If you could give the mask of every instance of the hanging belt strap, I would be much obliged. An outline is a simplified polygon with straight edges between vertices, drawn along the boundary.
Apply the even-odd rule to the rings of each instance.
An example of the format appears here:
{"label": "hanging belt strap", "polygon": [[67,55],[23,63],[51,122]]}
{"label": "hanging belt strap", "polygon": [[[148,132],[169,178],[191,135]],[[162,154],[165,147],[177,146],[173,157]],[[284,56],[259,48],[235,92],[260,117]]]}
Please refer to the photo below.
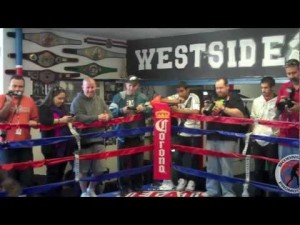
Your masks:
{"label": "hanging belt strap", "polygon": [[80,165],[79,154],[81,150],[81,143],[80,139],[81,139],[79,134],[75,129],[72,124],[73,123],[68,123],[68,126],[71,133],[74,137],[76,141],[78,148],[78,150],[76,151],[74,151],[75,160],[74,161],[74,167],[75,177],[75,181],[78,182],[80,178],[80,171],[79,169]]}
{"label": "hanging belt strap", "polygon": [[252,133],[248,133],[246,134],[245,135],[245,146],[243,150],[242,154],[246,156],[245,161],[245,183],[243,184],[243,188],[242,197],[249,197],[248,186],[249,188],[250,174],[250,162],[251,156],[249,155],[246,155],[248,147],[249,146],[250,136]]}

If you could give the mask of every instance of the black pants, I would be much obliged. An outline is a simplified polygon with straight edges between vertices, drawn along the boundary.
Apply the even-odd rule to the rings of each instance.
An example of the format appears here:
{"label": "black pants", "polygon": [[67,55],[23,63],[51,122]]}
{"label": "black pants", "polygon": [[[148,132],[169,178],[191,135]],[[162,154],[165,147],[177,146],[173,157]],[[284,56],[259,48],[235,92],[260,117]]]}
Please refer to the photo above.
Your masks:
{"label": "black pants", "polygon": [[[52,165],[47,166],[46,177],[46,183],[48,184],[52,183],[61,182],[63,181],[64,173],[67,163],[68,162],[63,162],[63,163]],[[61,197],[62,195],[62,186],[52,189],[46,193],[46,196],[53,197],[58,196],[56,197]],[[49,158],[44,157],[47,159]]]}
{"label": "black pants", "polygon": [[[255,181],[266,183],[274,185],[278,185],[277,184],[275,176],[276,163],[268,162],[264,160],[259,159],[255,159],[255,163],[254,178]],[[268,145],[264,146],[259,145],[256,141],[252,141],[254,142],[251,142],[251,151],[253,155],[265,156],[265,157],[278,159],[278,146],[277,144],[269,143]],[[277,196],[277,194],[272,192],[268,193],[267,194],[264,190],[257,188],[255,188],[255,196],[258,197],[272,196],[273,197]],[[265,171],[265,166],[267,162],[268,167],[267,174]]]}
{"label": "black pants", "polygon": [[[200,156],[198,155],[193,154],[179,151],[176,151],[175,159],[175,163],[176,165],[194,169],[199,170]],[[177,136],[175,140],[176,144],[194,147],[200,147],[200,138],[202,137],[189,137]],[[177,172],[176,174],[176,178],[177,180],[181,178],[189,180],[195,180],[196,177],[184,174],[185,173]]]}
{"label": "black pants", "polygon": [[[60,148],[56,148],[56,147],[52,145],[50,146],[42,146],[42,152],[44,156],[45,159],[49,159],[63,157],[70,156],[72,153],[71,149],[75,147],[74,146],[73,143],[69,142],[65,143],[67,144],[62,144]],[[46,182],[47,184],[61,182],[63,181],[65,170],[67,163],[67,162],[57,164],[53,165],[48,165],[46,168]],[[46,196],[53,197],[58,196],[58,197],[62,195],[62,186],[52,189],[46,193],[45,194]],[[62,156],[57,153],[59,152],[64,152]]]}
{"label": "black pants", "polygon": [[[119,187],[121,191],[129,191],[129,189],[133,190],[133,191],[141,189],[143,184],[143,174],[136,174],[138,175],[127,176],[119,178]],[[123,156],[120,156],[118,159],[119,166],[119,170],[126,170],[126,169],[142,167],[143,165],[143,160],[144,154],[142,153],[139,153],[135,154]],[[125,142],[118,142],[118,149],[122,149],[143,146],[143,141],[138,137],[134,138],[125,138]]]}
{"label": "black pants", "polygon": [[[5,150],[3,156],[5,164],[6,163],[17,163],[21,162],[32,161],[33,157],[32,148],[19,148],[17,149],[9,149]],[[8,175],[14,179],[19,182],[22,187],[29,187],[33,185],[33,177],[34,173],[33,172],[33,168],[29,168],[24,170],[16,169],[15,169],[8,171]]]}

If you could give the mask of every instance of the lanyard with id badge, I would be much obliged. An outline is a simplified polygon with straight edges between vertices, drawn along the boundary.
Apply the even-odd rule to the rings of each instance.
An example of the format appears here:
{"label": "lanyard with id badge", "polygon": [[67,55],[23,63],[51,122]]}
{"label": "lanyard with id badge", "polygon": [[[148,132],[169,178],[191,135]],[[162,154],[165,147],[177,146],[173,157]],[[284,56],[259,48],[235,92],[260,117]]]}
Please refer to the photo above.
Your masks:
{"label": "lanyard with id badge", "polygon": [[[17,118],[18,124],[20,123],[19,116],[20,112],[20,108],[22,97],[21,95],[18,100],[18,103],[13,113],[12,119],[10,120],[13,120],[13,118],[16,114]],[[15,135],[22,135],[22,130],[19,126],[16,130]]]}

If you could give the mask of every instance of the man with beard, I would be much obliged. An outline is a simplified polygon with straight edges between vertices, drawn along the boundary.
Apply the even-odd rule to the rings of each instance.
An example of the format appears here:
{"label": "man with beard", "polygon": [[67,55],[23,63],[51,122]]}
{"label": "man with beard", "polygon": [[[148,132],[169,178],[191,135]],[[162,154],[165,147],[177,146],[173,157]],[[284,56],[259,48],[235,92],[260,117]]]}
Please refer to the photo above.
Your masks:
{"label": "man with beard", "polygon": [[[279,90],[277,100],[277,108],[280,114],[280,121],[287,121],[297,123],[299,123],[299,112],[300,108],[299,101],[299,80],[300,74],[299,65],[299,61],[295,59],[291,59],[286,62],[285,69],[286,74],[290,81],[286,83],[282,84]],[[299,147],[288,145],[283,144],[279,144],[279,158],[281,159],[288,155],[295,154],[299,154]],[[282,128],[279,135],[280,137],[291,138],[299,138],[299,129],[295,128],[286,129]]]}
{"label": "man with beard", "polygon": [[[229,92],[229,86],[227,78],[219,78],[215,84],[217,99],[214,103],[214,107],[212,109],[211,115],[217,116],[232,117],[238,117],[242,118],[245,117],[246,113],[244,105],[241,99],[238,95]],[[230,136],[224,136],[218,133],[208,134],[205,148],[209,150],[228,153],[235,152],[238,146],[238,138]],[[207,172],[213,174],[229,177],[233,177],[233,159],[224,157],[217,157],[207,156]],[[206,192],[202,193],[202,197],[214,197],[218,196],[229,197],[235,197],[236,195],[232,188],[232,183],[223,182],[213,179],[206,179]],[[209,122],[207,124],[207,130],[220,130],[230,132],[240,132],[241,128],[241,125]],[[208,107],[202,109],[202,113],[206,111]]]}
{"label": "man with beard", "polygon": [[[9,124],[27,124],[28,127],[19,126],[15,126],[10,129],[6,132],[2,134],[3,141],[11,142],[20,141],[31,140],[31,133],[30,135],[31,128],[35,128],[38,124],[38,109],[35,102],[31,97],[24,95],[25,87],[25,81],[23,76],[15,75],[10,78],[9,90],[7,94],[0,95],[0,121]],[[16,163],[32,161],[33,157],[32,147],[22,147],[22,146],[17,149],[8,149],[4,151],[0,151],[0,163],[8,164],[9,163]],[[34,173],[33,168],[27,168],[22,170],[18,169],[8,171],[8,175],[15,180],[20,183],[21,187],[29,187],[33,185]]]}
{"label": "man with beard", "polygon": [[[291,59],[286,62],[285,66],[285,70],[286,74],[290,81],[281,85],[278,93],[277,104],[277,108],[279,112],[281,121],[286,121],[295,123],[299,123],[299,114],[300,106],[299,101],[300,103],[299,96],[299,80],[300,76],[299,61],[295,59]],[[288,145],[281,143],[278,146],[278,150],[279,160],[289,155],[295,154],[299,154],[299,147],[295,146]],[[290,138],[294,138],[299,139],[299,128],[281,128],[280,130],[279,137]],[[282,179],[286,180],[285,178]]]}

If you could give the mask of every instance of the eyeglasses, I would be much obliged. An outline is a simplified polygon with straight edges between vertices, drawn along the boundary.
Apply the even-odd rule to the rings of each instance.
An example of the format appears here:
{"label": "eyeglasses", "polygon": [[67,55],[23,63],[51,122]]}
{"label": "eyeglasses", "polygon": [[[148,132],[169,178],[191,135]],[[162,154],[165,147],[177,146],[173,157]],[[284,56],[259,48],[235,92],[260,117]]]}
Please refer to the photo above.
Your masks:
{"label": "eyeglasses", "polygon": [[292,60],[288,60],[285,64],[285,68],[286,67],[296,66],[299,67],[299,61],[295,59],[290,59]]}

